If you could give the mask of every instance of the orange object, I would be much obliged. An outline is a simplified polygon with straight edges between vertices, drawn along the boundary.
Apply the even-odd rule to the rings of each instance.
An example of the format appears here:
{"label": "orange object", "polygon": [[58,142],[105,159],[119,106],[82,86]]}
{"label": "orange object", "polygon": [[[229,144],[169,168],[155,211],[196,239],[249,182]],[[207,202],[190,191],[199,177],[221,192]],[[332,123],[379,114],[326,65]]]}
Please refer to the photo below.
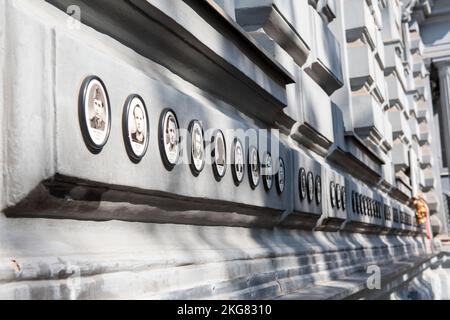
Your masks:
{"label": "orange object", "polygon": [[429,212],[429,209],[427,204],[425,200],[421,195],[418,195],[413,197],[413,203],[416,209],[416,215],[417,223],[423,225],[425,225],[425,227],[427,234],[428,239],[432,240],[431,228]]}
{"label": "orange object", "polygon": [[414,196],[414,203],[416,210],[416,215],[417,223],[420,224],[425,224],[428,216],[428,207],[425,200],[421,197],[420,196],[416,196],[415,198]]}

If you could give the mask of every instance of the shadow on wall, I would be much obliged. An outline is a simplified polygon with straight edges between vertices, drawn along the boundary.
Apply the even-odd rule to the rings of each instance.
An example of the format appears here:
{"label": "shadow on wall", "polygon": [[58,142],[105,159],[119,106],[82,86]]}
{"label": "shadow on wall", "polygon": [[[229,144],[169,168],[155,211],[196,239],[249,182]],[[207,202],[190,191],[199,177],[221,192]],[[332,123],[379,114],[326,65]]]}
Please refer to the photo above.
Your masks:
{"label": "shadow on wall", "polygon": [[445,44],[450,43],[450,20],[446,20],[446,21],[431,23],[424,24],[421,28],[421,33],[422,39],[425,45],[430,46],[436,46]]}

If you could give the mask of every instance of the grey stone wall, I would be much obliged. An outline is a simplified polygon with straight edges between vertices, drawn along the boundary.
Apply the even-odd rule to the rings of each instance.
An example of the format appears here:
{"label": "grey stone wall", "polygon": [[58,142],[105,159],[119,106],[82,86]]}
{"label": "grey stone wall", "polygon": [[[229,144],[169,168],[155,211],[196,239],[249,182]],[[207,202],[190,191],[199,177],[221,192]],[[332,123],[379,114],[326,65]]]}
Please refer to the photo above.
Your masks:
{"label": "grey stone wall", "polygon": [[[383,265],[406,259],[421,259],[430,251],[416,222],[411,200],[414,190],[437,190],[420,185],[421,158],[405,156],[410,150],[432,143],[417,132],[413,141],[411,128],[419,124],[417,104],[431,89],[411,73],[405,80],[396,68],[401,64],[412,70],[412,49],[400,57],[388,50],[412,41],[402,38],[392,44],[379,25],[382,12],[400,10],[399,4],[336,1],[319,5],[305,1],[184,1],[134,0],[130,2],[112,2],[6,0],[0,4],[0,100],[5,112],[0,113],[1,170],[0,181],[0,281],[0,296],[8,299],[179,298],[273,298],[288,295],[316,283],[343,278],[372,264]],[[229,163],[233,138],[251,129],[276,129],[267,137],[286,164],[286,190],[280,195],[274,186],[267,192],[261,183],[253,191],[246,171],[242,185],[235,186],[229,165],[222,181],[217,182],[209,162],[197,178],[185,163],[169,171],[163,166],[158,145],[158,121],[164,108],[174,109],[181,128],[187,129],[191,120],[201,120],[204,129],[221,129],[225,135]],[[111,134],[101,153],[94,154],[85,146],[78,118],[78,97],[83,80],[90,75],[100,76],[108,91],[111,107]],[[140,94],[147,106],[150,123],[150,144],[146,156],[137,164],[128,159],[122,135],[122,116],[125,99],[131,94]],[[321,192],[308,201],[299,195],[300,167],[322,179]],[[65,11],[70,3],[81,6],[81,23],[69,19]],[[361,9],[361,20],[350,21],[345,13]],[[395,98],[387,84],[391,79],[399,90]],[[188,156],[187,140],[182,138],[183,158]],[[407,120],[394,122],[393,112]],[[346,192],[338,195],[332,185]]]}

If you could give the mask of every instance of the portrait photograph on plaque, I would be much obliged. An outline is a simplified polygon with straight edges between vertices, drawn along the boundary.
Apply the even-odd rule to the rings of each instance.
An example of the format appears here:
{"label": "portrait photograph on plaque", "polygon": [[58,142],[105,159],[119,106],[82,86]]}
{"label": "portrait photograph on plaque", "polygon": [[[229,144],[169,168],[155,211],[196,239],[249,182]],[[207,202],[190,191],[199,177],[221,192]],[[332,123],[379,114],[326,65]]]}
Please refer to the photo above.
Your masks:
{"label": "portrait photograph on plaque", "polygon": [[124,107],[122,122],[124,142],[128,156],[133,162],[138,163],[144,156],[146,154],[149,142],[149,122],[147,109],[142,97],[136,94],[134,94],[129,96],[126,100]]}
{"label": "portrait photograph on plaque", "polygon": [[330,193],[329,191],[330,202],[333,209],[336,205],[335,190],[335,184],[332,180],[330,183]]}
{"label": "portrait photograph on plaque", "polygon": [[111,106],[106,88],[102,80],[96,76],[89,76],[83,81],[79,95],[79,104],[78,108],[79,112],[79,119],[82,135],[86,145],[91,152],[95,154],[101,152],[109,137],[111,125]]}
{"label": "portrait photograph on plaque", "polygon": [[304,200],[306,198],[307,190],[307,180],[306,171],[304,168],[300,168],[299,173],[299,192],[300,200]]}
{"label": "portrait photograph on plaque", "polygon": [[245,162],[243,145],[242,145],[241,141],[237,138],[236,137],[233,143],[231,154],[232,156],[231,162],[232,168],[232,173],[234,181],[237,186],[241,184],[243,180],[244,176],[244,162]]}
{"label": "portrait photograph on plaque", "polygon": [[359,213],[357,212],[358,210],[357,211],[356,200],[356,193],[353,191],[352,190],[351,196],[351,200],[352,210],[354,213]]}
{"label": "portrait photograph on plaque", "polygon": [[189,128],[188,143],[188,150],[190,150],[190,167],[192,172],[194,176],[198,176],[203,169],[205,165],[205,148],[204,133],[203,128],[201,124],[198,120],[194,120],[190,122]]}
{"label": "portrait photograph on plaque", "polygon": [[226,170],[226,164],[227,154],[226,143],[225,138],[221,130],[216,130],[211,139],[211,148],[212,166],[214,175],[217,181],[219,181],[225,176]]}
{"label": "portrait photograph on plaque", "polygon": [[251,189],[255,189],[259,184],[261,172],[260,174],[260,165],[259,156],[257,148],[253,146],[249,148],[248,157],[248,171]]}
{"label": "portrait photograph on plaque", "polygon": [[337,183],[334,191],[336,194],[336,205],[339,210],[341,207],[341,186],[338,184]]}
{"label": "portrait photograph on plaque", "polygon": [[364,215],[367,215],[368,212],[367,207],[367,200],[366,196],[361,196],[362,206],[362,210]]}
{"label": "portrait photograph on plaque", "polygon": [[358,201],[357,201],[360,214],[363,215],[365,215],[365,210],[363,204],[364,204],[363,201],[363,195],[359,194],[358,195]]}
{"label": "portrait photograph on plaque", "polygon": [[341,193],[342,205],[342,209],[345,210],[346,210],[347,204],[346,193],[345,186],[342,186],[341,189]]}
{"label": "portrait photograph on plaque", "polygon": [[307,179],[307,189],[308,201],[311,202],[313,201],[314,197],[314,176],[312,172],[308,172]]}
{"label": "portrait photograph on plaque", "polygon": [[319,206],[322,200],[322,183],[321,178],[320,176],[316,176],[315,183],[315,192],[316,204]]}
{"label": "portrait photograph on plaque", "polygon": [[285,164],[283,159],[279,157],[278,170],[275,177],[276,183],[277,192],[281,195],[284,192],[285,188],[285,175],[286,177],[285,168]]}
{"label": "portrait photograph on plaque", "polygon": [[273,164],[272,157],[270,153],[266,152],[264,156],[263,155],[262,169],[263,181],[264,187],[266,191],[270,191],[272,187],[273,183]]}
{"label": "portrait photograph on plaque", "polygon": [[178,162],[180,155],[180,141],[179,124],[176,116],[173,110],[169,109],[165,109],[162,113],[160,118],[159,127],[159,144],[161,157],[163,162],[165,166],[168,170],[172,170]]}

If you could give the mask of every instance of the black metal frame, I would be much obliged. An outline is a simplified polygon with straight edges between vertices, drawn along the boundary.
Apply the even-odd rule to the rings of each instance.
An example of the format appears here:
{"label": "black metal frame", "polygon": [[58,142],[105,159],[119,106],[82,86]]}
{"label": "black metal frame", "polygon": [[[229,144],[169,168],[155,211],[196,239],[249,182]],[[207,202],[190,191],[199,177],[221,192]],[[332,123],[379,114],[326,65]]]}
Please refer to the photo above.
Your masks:
{"label": "black metal frame", "polygon": [[[108,141],[110,135],[112,119],[111,112],[111,106],[109,96],[105,84],[98,76],[92,75],[84,79],[80,89],[78,103],[78,112],[79,122],[83,139],[89,151],[95,154],[100,153]],[[105,93],[107,104],[108,112],[108,116],[107,131],[105,137],[104,142],[100,144],[96,144],[91,137],[89,133],[88,123],[86,123],[86,111],[85,107],[88,93],[87,90],[90,83],[95,80],[98,81],[102,87]]]}
{"label": "black metal frame", "polygon": [[[202,172],[205,166],[206,158],[206,146],[203,127],[200,121],[198,120],[192,120],[189,125],[188,129],[189,133],[187,140],[187,150],[189,150],[189,158],[190,162],[189,164],[192,174],[196,177]],[[193,157],[192,142],[193,128],[195,124],[198,124],[201,130],[202,137],[202,141],[204,150],[203,154],[202,165],[200,169],[197,169],[195,166]]]}
{"label": "black metal frame", "polygon": [[172,113],[175,119],[176,125],[177,125],[178,135],[178,144],[179,148],[177,158],[177,163],[178,161],[180,156],[181,150],[181,137],[179,133],[180,126],[175,112],[171,109],[167,108],[162,111],[159,122],[158,129],[158,135],[160,154],[163,163],[167,170],[170,171],[176,166],[176,164],[172,164],[168,159],[165,151],[164,134],[164,124],[166,116],[168,113]]}
{"label": "black metal frame", "polygon": [[[124,141],[125,146],[127,154],[131,161],[135,163],[139,163],[147,152],[149,144],[150,132],[149,118],[147,108],[143,99],[140,95],[136,94],[132,94],[127,97],[124,106],[122,120],[122,130]],[[129,132],[128,121],[130,113],[131,105],[132,101],[136,98],[140,100],[144,109],[146,120],[146,139],[144,148],[144,152],[140,155],[136,155],[132,147],[132,143],[129,136]]]}
{"label": "black metal frame", "polygon": [[[211,139],[211,144],[212,148],[211,151],[212,163],[213,173],[217,181],[220,182],[223,177],[225,176],[227,169],[227,162],[226,164],[227,156],[227,150],[225,137],[222,131],[218,129],[214,133],[214,134]],[[216,138],[219,134],[222,136],[224,145],[225,159],[225,163],[223,175],[219,174],[215,157],[215,150]]]}

